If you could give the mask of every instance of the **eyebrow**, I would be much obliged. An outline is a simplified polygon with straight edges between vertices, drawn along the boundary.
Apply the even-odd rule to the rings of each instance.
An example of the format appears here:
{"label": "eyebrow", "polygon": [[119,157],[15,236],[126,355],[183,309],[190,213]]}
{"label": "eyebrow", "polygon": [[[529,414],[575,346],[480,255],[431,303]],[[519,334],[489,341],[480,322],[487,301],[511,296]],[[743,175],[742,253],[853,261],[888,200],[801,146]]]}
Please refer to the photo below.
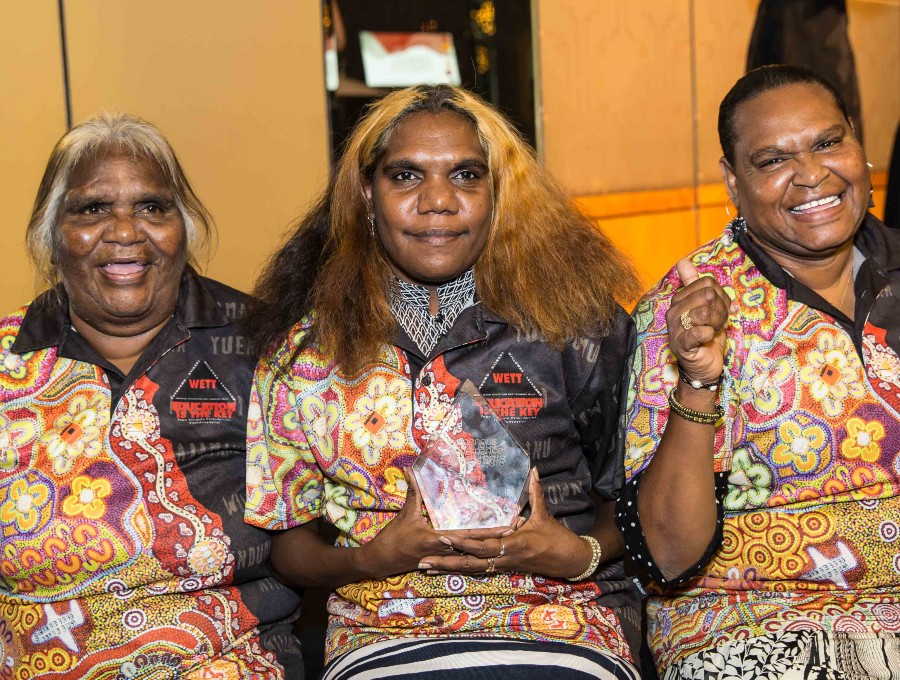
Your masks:
{"label": "eyebrow", "polygon": [[[754,151],[749,158],[752,164],[763,158],[770,156],[789,155],[793,155],[793,152],[787,150],[777,146],[767,146]],[[819,133],[813,140],[812,145],[814,146],[837,134],[846,134],[846,129],[844,125],[838,124]]]}
{"label": "eyebrow", "polygon": [[[417,170],[421,168],[420,164],[410,159],[402,158],[387,162],[382,166],[384,171],[405,169],[408,170]],[[487,170],[488,167],[486,162],[479,158],[466,158],[455,164],[452,169],[455,170],[462,168],[476,167],[480,169]]]}
{"label": "eyebrow", "polygon": [[[115,202],[115,199],[105,192],[101,190],[95,191],[90,190],[81,192],[73,190],[65,194],[63,205],[67,208],[80,207],[96,203],[103,204],[109,204]],[[156,192],[146,192],[138,195],[133,202],[138,203],[156,202],[169,207],[176,203],[174,196],[170,197]]]}

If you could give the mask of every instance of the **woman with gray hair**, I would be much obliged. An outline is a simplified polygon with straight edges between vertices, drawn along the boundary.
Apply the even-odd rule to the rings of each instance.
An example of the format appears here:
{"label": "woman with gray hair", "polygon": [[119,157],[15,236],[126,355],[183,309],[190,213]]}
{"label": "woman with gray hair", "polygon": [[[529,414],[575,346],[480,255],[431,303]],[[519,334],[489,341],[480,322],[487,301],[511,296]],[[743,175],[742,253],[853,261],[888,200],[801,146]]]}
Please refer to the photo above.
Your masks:
{"label": "woman with gray hair", "polygon": [[39,277],[51,287],[32,303],[0,321],[0,674],[15,668],[22,678],[159,677],[302,678],[300,648],[290,629],[299,598],[272,578],[267,567],[269,535],[243,522],[246,407],[256,357],[224,350],[243,345],[238,322],[248,301],[244,294],[199,275],[193,267],[213,232],[212,219],[192,189],[168,142],[155,127],[133,116],[102,114],[77,126],[60,139],[48,162],[27,232],[28,251]]}

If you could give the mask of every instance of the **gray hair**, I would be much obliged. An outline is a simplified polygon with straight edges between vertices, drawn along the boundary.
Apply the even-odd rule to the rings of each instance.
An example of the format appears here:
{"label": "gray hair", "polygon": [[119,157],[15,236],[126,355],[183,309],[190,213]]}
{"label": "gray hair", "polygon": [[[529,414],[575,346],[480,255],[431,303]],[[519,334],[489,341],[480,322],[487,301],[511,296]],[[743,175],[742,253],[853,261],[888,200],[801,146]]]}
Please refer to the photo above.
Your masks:
{"label": "gray hair", "polygon": [[34,265],[37,280],[55,287],[60,281],[56,259],[58,244],[58,224],[65,194],[70,188],[72,174],[81,161],[99,158],[111,151],[128,150],[135,156],[155,164],[163,174],[168,185],[175,195],[175,201],[185,226],[190,264],[197,266],[199,257],[208,253],[215,229],[211,215],[194,192],[169,143],[159,130],[149,123],[133,115],[108,113],[104,112],[76,125],[58,141],[51,154],[40,184],[26,232],[26,244],[29,257]]}

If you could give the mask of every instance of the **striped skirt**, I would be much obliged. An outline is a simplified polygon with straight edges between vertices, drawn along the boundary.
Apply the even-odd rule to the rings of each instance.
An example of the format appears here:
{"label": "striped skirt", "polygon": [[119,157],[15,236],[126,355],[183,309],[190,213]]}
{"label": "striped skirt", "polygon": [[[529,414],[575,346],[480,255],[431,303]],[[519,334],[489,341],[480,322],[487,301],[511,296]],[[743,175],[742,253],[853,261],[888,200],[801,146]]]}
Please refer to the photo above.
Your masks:
{"label": "striped skirt", "polygon": [[605,680],[640,680],[640,674],[634,666],[625,660],[574,644],[503,639],[437,638],[403,638],[371,644],[337,658],[325,670],[321,680],[365,680],[379,678],[413,678],[427,680],[585,680],[599,678]]}

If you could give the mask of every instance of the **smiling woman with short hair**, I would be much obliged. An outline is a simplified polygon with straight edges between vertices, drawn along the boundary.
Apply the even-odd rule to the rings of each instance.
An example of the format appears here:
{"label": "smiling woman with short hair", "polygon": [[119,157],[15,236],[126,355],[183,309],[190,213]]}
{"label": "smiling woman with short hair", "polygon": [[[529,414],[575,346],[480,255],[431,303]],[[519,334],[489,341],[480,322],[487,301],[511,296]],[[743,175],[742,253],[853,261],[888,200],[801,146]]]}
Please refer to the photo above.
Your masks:
{"label": "smiling woman with short hair", "polygon": [[[637,678],[626,634],[637,637],[637,600],[620,561],[621,539],[611,519],[612,503],[621,481],[618,405],[621,372],[634,329],[614,297],[634,294],[635,273],[600,231],[571,206],[506,119],[472,94],[457,88],[424,86],[392,93],[374,105],[353,131],[325,194],[271,262],[256,290],[265,303],[253,317],[257,343],[267,350],[258,368],[249,426],[247,521],[276,531],[271,563],[285,583],[333,587],[326,654],[328,679],[381,673],[467,678]],[[491,401],[508,405],[499,416],[530,454],[529,517],[510,526],[437,532],[423,514],[421,494],[409,470],[467,378]],[[331,545],[318,534],[322,521],[338,528],[338,545]]]}
{"label": "smiling woman with short hair", "polygon": [[29,252],[38,274],[51,287],[28,306],[0,319],[0,524],[3,552],[0,581],[0,668],[30,678],[147,677],[196,679],[206,677],[287,679],[303,674],[299,641],[292,635],[293,616],[300,603],[297,594],[273,580],[267,564],[270,536],[243,522],[241,502],[245,477],[246,414],[255,357],[219,354],[219,342],[244,340],[236,316],[249,303],[247,295],[200,275],[190,264],[204,247],[213,225],[163,135],[150,124],[129,114],[96,116],[72,128],[54,147],[40,186],[27,233]]}
{"label": "smiling woman with short hair", "polygon": [[896,542],[900,519],[900,237],[867,212],[872,187],[864,153],[836,90],[811,71],[785,65],[752,70],[736,83],[720,105],[721,168],[728,193],[738,212],[721,236],[678,263],[640,302],[635,313],[639,341],[633,359],[627,408],[626,468],[630,481],[618,502],[617,519],[634,562],[655,582],[647,607],[649,641],[663,678],[899,677],[900,558]]}

